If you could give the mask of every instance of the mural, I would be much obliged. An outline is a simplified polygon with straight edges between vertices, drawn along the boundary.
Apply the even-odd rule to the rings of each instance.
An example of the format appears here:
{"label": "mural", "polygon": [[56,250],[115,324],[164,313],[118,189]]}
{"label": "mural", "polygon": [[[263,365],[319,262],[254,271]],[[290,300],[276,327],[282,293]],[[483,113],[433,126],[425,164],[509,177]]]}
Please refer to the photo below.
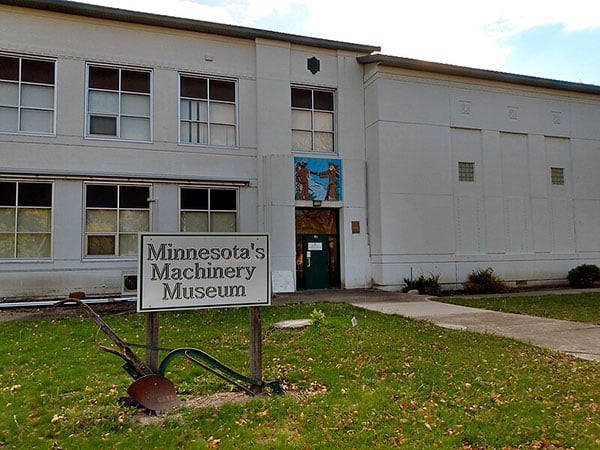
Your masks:
{"label": "mural", "polygon": [[341,160],[336,159],[306,158],[294,157],[295,171],[295,200],[302,200],[342,201],[342,175]]}

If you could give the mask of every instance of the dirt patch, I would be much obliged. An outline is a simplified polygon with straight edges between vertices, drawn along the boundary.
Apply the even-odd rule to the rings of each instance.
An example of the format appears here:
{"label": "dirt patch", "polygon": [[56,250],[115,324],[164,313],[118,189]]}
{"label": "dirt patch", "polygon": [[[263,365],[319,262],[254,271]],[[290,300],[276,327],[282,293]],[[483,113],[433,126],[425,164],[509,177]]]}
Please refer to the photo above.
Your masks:
{"label": "dirt patch", "polygon": [[[67,304],[60,306],[26,307],[6,308],[2,309],[0,304],[0,322],[4,322],[18,320],[39,320],[59,318],[75,318],[79,317],[84,318],[88,317],[84,309],[79,306],[72,304]],[[106,303],[90,304],[93,310],[101,316],[117,315],[122,314],[132,314],[136,312],[136,303],[131,301],[116,301]]]}
{"label": "dirt patch", "polygon": [[257,397],[253,397],[241,392],[221,392],[205,395],[188,395],[177,408],[166,413],[155,415],[149,415],[141,411],[135,414],[134,420],[142,425],[149,426],[160,426],[167,417],[179,418],[182,415],[177,411],[181,408],[197,409],[202,408],[218,408],[227,404],[240,404]]}

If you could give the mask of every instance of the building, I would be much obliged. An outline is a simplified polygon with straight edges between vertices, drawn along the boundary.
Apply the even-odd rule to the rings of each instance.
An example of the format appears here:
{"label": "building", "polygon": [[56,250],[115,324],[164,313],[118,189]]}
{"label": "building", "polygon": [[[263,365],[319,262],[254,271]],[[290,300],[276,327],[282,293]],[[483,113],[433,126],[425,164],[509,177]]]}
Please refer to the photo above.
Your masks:
{"label": "building", "polygon": [[459,286],[473,269],[491,267],[506,280],[519,284],[563,282],[569,269],[581,263],[599,263],[600,185],[595,181],[600,162],[600,87],[422,62],[377,54],[377,47],[114,9],[64,1],[24,1],[0,1],[0,298],[54,297],[81,290],[89,296],[105,296],[130,291],[129,278],[137,269],[137,232],[270,232],[273,292],[310,288],[378,286],[397,289],[412,274],[436,272],[447,287]]}

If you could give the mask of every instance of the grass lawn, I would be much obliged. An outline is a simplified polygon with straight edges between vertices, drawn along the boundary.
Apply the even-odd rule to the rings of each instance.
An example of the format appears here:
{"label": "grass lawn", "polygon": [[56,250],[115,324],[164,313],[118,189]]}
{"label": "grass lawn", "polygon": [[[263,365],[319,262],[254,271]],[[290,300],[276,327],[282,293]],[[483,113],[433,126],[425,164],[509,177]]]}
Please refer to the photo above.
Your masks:
{"label": "grass lawn", "polygon": [[534,316],[591,323],[600,324],[600,293],[584,293],[582,294],[527,296],[507,296],[472,298],[441,297],[437,300],[448,303],[511,313],[525,314]]}
{"label": "grass lawn", "polygon": [[[10,322],[0,324],[0,448],[37,449],[204,449],[388,449],[539,449],[553,441],[556,448],[592,449],[600,447],[600,365],[500,337],[439,328],[427,322],[362,310],[346,304],[268,306],[263,311],[263,371],[266,379],[285,379],[287,393],[214,408],[173,410],[157,425],[142,425],[136,418],[140,413],[117,402],[133,380],[120,368],[122,360],[97,348],[96,341],[106,344],[110,342],[88,318]],[[191,346],[201,348],[243,373],[248,373],[248,310],[226,309],[161,314],[161,345],[165,347]],[[166,373],[183,397],[231,389],[223,381],[182,360]],[[145,337],[145,319],[139,315],[105,317],[106,322],[126,341],[140,343]],[[277,330],[271,326],[279,320],[308,318],[315,307],[324,313],[325,322],[299,331]]]}

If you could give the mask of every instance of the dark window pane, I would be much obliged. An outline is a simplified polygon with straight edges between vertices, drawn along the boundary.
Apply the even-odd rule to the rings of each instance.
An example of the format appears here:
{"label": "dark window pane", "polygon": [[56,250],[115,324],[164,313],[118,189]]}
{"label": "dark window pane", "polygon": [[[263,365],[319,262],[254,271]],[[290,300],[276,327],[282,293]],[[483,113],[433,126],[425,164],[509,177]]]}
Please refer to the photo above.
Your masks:
{"label": "dark window pane", "polygon": [[35,60],[22,59],[22,74],[21,79],[25,82],[43,83],[48,84],[54,84],[54,62]]}
{"label": "dark window pane", "polygon": [[0,56],[0,79],[18,81],[19,79],[19,59],[11,57]]}
{"label": "dark window pane", "polygon": [[52,191],[51,184],[47,183],[19,183],[18,198],[18,205],[22,207],[27,206],[50,207],[52,203]]}
{"label": "dark window pane", "polygon": [[218,80],[210,80],[210,100],[218,100],[222,101],[235,102],[235,84],[234,82]]}
{"label": "dark window pane", "polygon": [[291,97],[292,107],[299,108],[303,108],[312,109],[312,91],[305,89],[292,88],[292,92]]}
{"label": "dark window pane", "polygon": [[207,99],[207,80],[200,78],[185,77],[181,77],[180,85],[181,97],[187,97],[201,99]]}
{"label": "dark window pane", "polygon": [[208,210],[208,189],[201,189],[181,188],[181,209],[188,210]]}
{"label": "dark window pane", "polygon": [[332,111],[334,110],[333,93],[329,92],[315,91],[314,94],[315,109],[321,110]]}
{"label": "dark window pane", "polygon": [[223,210],[234,211],[237,209],[236,198],[236,191],[231,189],[211,189],[211,210]]}
{"label": "dark window pane", "polygon": [[149,188],[148,186],[120,186],[120,208],[148,208]]}
{"label": "dark window pane", "polygon": [[115,255],[115,236],[88,236],[88,242],[87,255]]}
{"label": "dark window pane", "polygon": [[117,208],[117,187],[108,185],[87,185],[86,196],[86,203],[87,207],[102,207]]}
{"label": "dark window pane", "polygon": [[90,116],[90,134],[100,135],[117,136],[116,126],[117,122],[115,117],[94,116]]}
{"label": "dark window pane", "polygon": [[91,88],[113,90],[119,90],[119,73],[118,69],[109,68],[103,67],[97,67],[89,66],[89,87]]}
{"label": "dark window pane", "polygon": [[150,73],[138,71],[122,70],[121,75],[121,89],[124,91],[146,93],[150,93]]}
{"label": "dark window pane", "polygon": [[0,182],[0,206],[16,206],[16,182]]}

